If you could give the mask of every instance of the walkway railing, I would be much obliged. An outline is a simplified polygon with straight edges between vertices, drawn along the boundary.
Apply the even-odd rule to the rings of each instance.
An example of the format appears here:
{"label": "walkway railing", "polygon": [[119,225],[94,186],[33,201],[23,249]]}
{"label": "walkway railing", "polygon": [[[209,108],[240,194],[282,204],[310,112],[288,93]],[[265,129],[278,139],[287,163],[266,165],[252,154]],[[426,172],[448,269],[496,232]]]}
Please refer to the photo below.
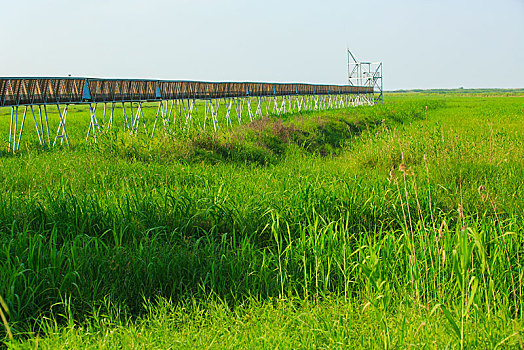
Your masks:
{"label": "walkway railing", "polygon": [[[57,142],[69,144],[69,138],[66,127],[69,106],[78,104],[89,105],[89,123],[86,140],[92,137],[95,142],[98,134],[112,130],[117,118],[123,130],[131,135],[137,135],[141,127],[149,137],[154,137],[158,123],[163,129],[163,133],[167,134],[175,127],[190,128],[193,124],[198,109],[202,118],[198,124],[204,129],[210,124],[216,132],[222,123],[232,127],[234,120],[240,124],[248,117],[250,121],[258,117],[315,110],[321,110],[360,105],[371,105],[375,103],[372,87],[343,85],[323,85],[292,83],[206,82],[147,80],[75,78],[0,78],[0,107],[11,107],[11,115],[8,150],[15,153],[19,148],[28,111],[33,119],[40,146],[54,146]],[[52,141],[49,126],[48,109],[51,105],[56,107],[58,118],[58,128]],[[152,125],[148,128],[144,111],[144,102],[149,106],[154,103],[157,108]]]}

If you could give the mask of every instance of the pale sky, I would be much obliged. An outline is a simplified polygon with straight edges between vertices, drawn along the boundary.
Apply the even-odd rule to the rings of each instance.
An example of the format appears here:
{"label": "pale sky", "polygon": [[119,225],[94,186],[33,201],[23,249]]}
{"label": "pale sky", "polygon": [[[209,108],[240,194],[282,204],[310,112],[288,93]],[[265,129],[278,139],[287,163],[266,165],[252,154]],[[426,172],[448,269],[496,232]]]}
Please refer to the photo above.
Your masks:
{"label": "pale sky", "polygon": [[220,1],[198,0],[0,0],[0,76],[77,76],[117,78],[145,78],[171,80],[238,81],[299,82],[345,84],[347,80],[347,46],[363,61],[384,61],[384,89],[479,87],[506,88],[524,88],[524,0],[419,0],[325,1],[299,0]]}

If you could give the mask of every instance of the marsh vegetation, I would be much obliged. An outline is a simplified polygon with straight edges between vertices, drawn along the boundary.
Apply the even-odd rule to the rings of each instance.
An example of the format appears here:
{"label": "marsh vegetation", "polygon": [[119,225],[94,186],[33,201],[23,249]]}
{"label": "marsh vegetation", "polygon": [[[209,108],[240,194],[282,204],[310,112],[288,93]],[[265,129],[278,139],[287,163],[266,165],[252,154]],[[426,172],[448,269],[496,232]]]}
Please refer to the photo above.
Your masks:
{"label": "marsh vegetation", "polygon": [[84,143],[47,150],[27,146],[17,155],[2,154],[0,162],[0,294],[5,302],[4,312],[14,340],[0,326],[0,335],[11,348],[80,347],[261,347],[418,347],[485,348],[523,346],[524,208],[524,97],[411,94],[388,94],[383,105],[269,117],[217,132],[197,132],[188,137],[131,138],[119,133],[103,135],[96,144]]}

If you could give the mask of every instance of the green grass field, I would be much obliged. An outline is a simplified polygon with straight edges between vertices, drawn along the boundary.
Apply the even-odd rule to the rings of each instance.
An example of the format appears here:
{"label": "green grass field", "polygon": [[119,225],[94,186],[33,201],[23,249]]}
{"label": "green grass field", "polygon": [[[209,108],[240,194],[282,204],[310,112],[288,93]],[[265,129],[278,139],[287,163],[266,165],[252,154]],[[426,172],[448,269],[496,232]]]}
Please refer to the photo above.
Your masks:
{"label": "green grass field", "polygon": [[[389,93],[383,105],[271,117],[214,132],[197,132],[184,136],[149,139],[116,133],[100,136],[97,144],[77,141],[70,146],[39,151],[30,135],[18,155],[3,153],[0,158],[0,293],[6,305],[0,305],[14,338],[0,325],[0,337],[8,348],[218,348],[524,348],[524,96],[505,95]],[[86,107],[73,107],[68,131],[73,135],[74,125],[84,125],[75,140],[84,138]],[[10,110],[1,110],[0,136],[7,141]]]}

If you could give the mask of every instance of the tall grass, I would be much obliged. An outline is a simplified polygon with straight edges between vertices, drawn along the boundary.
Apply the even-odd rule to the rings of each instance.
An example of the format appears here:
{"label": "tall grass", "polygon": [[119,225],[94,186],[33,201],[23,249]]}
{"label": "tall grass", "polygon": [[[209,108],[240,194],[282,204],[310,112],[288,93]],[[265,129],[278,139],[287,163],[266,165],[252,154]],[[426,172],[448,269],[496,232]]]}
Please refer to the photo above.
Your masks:
{"label": "tall grass", "polygon": [[504,327],[493,334],[481,326],[522,321],[523,189],[524,132],[518,121],[524,114],[522,98],[406,97],[392,97],[384,106],[290,116],[283,122],[268,118],[231,131],[196,135],[191,139],[132,140],[116,136],[101,138],[99,145],[78,145],[66,150],[32,151],[1,159],[0,182],[4,189],[0,198],[0,291],[10,311],[9,323],[14,333],[58,331],[69,324],[86,325],[98,316],[98,310],[112,310],[109,319],[118,324],[148,318],[149,304],[162,299],[178,312],[189,303],[207,306],[223,303],[227,310],[246,309],[275,299],[314,308],[340,303],[369,312],[384,344],[399,344],[405,333],[392,314],[402,312],[410,319],[410,310],[424,310],[433,322],[445,322],[441,329],[449,329],[458,346],[493,346],[522,336]]}

